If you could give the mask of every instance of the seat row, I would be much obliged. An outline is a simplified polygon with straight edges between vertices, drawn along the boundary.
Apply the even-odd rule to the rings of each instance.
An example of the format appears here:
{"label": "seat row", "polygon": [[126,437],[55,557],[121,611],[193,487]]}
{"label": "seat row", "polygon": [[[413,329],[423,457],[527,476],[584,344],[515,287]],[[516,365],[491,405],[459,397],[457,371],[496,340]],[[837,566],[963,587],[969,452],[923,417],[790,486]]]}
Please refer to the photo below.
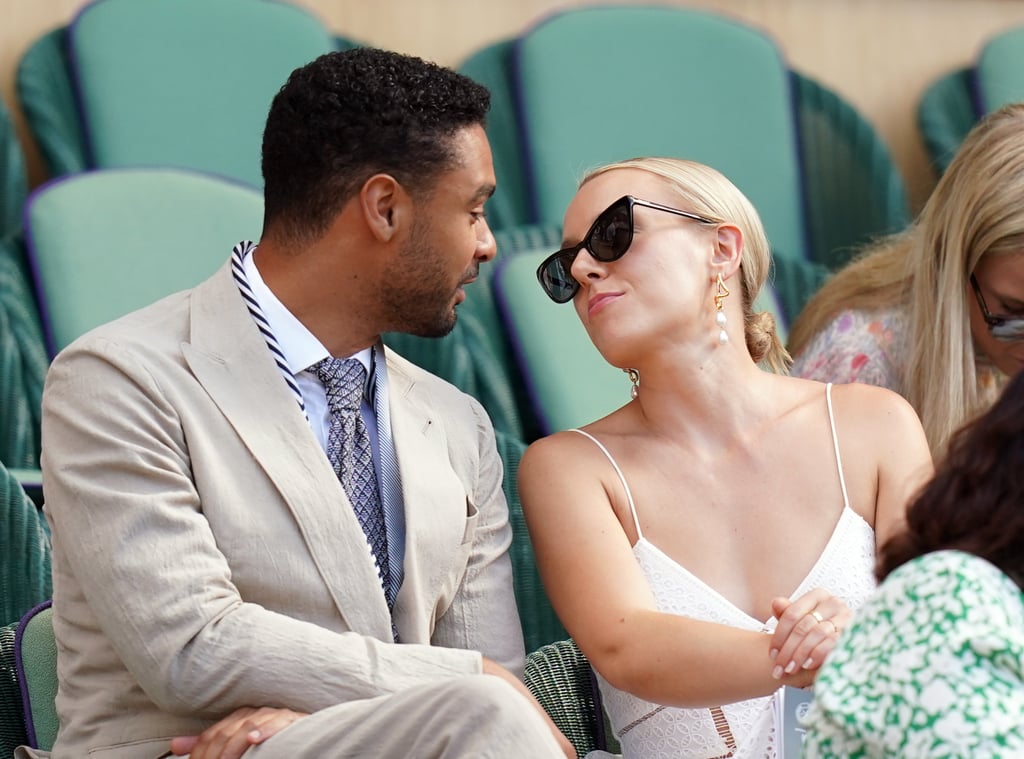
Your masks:
{"label": "seat row", "polygon": [[[778,265],[763,304],[775,312],[784,329],[819,283],[868,239],[903,228],[909,219],[903,182],[875,130],[839,95],[787,65],[779,48],[765,34],[723,16],[691,9],[635,6],[579,8],[544,19],[516,37],[489,45],[463,62],[459,69],[490,87],[493,101],[488,127],[500,186],[487,211],[504,253],[537,251],[498,273],[499,293],[486,282],[462,329],[466,352],[434,352],[432,343],[396,336],[394,342],[438,373],[483,399],[497,426],[524,440],[608,410],[614,373],[579,344],[577,328],[549,317],[551,305],[531,301],[529,266],[542,248],[558,242],[561,213],[585,168],[631,155],[667,154],[688,156],[720,168],[752,199],[763,217]],[[287,3],[241,0],[100,0],[84,8],[70,24],[40,37],[24,54],[17,71],[17,96],[52,177],[128,167],[176,167],[212,174],[259,188],[259,147],[264,114],[275,90],[294,67],[326,51],[355,46],[357,42],[333,34],[308,12]],[[0,261],[9,282],[1,296],[9,310],[23,312],[4,338],[21,349],[20,368],[5,365],[5,375],[22,377],[5,401],[0,458],[15,466],[31,466],[39,444],[31,435],[40,355],[49,355],[90,322],[77,317],[62,335],[56,298],[41,291],[52,272],[41,269],[42,242],[31,257],[10,247]],[[136,258],[131,276],[112,258],[104,268],[79,259],[79,290],[99,285],[93,300],[107,303],[92,316],[107,318],[165,292],[197,281],[216,263],[179,262],[195,276],[167,279],[155,255]],[[970,82],[1001,81],[986,107],[1009,95],[998,65],[1011,65],[987,50]],[[4,223],[15,228],[25,180],[8,169]],[[39,309],[48,352],[31,351],[32,328],[23,315],[34,307]],[[583,392],[570,376],[548,377],[559,364],[581,367],[577,377],[595,377]],[[244,28],[246,48],[270,52],[250,57],[222,44]],[[108,219],[97,206],[95,224],[78,231],[101,239]],[[1024,45],[1010,33],[988,48],[1011,50]],[[153,283],[167,283],[164,289],[139,286],[149,265]],[[168,195],[182,181],[165,172]],[[68,271],[74,264],[58,261],[47,266]],[[26,286],[38,302],[23,303]],[[546,325],[556,337],[534,335]],[[141,223],[133,234],[146,237]]]}
{"label": "seat row", "polygon": [[[908,220],[904,184],[879,136],[844,99],[811,78],[789,68],[776,44],[761,32],[719,15],[680,8],[643,7],[578,9],[548,18],[513,39],[498,41],[467,59],[459,69],[491,88],[494,103],[488,125],[500,186],[489,207],[495,229],[531,224],[558,224],[579,175],[587,167],[633,155],[683,155],[719,168],[749,196],[761,212],[777,255],[836,268],[868,237],[901,228]],[[101,0],[86,7],[72,23],[37,40],[22,57],[17,71],[17,96],[52,177],[89,169],[144,165],[173,165],[216,173],[259,187],[259,149],[263,119],[270,99],[289,71],[323,52],[354,46],[355,41],[333,35],[302,9],[282,3],[245,0]],[[222,42],[244,28],[246,48],[261,51],[259,56],[242,55]],[[614,38],[614,46],[592,43]]]}

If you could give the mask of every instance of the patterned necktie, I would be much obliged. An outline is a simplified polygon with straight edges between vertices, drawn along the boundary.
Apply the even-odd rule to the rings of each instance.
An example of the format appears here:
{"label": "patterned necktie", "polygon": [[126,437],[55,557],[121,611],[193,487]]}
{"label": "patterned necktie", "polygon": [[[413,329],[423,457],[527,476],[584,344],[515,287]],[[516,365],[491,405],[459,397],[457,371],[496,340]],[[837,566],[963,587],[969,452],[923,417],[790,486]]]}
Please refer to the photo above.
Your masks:
{"label": "patterned necktie", "polygon": [[309,368],[324,384],[331,420],[327,444],[327,456],[352,504],[377,564],[378,572],[389,608],[393,608],[394,600],[391,589],[385,520],[372,459],[370,439],[360,411],[366,376],[366,368],[356,359],[327,358]]}

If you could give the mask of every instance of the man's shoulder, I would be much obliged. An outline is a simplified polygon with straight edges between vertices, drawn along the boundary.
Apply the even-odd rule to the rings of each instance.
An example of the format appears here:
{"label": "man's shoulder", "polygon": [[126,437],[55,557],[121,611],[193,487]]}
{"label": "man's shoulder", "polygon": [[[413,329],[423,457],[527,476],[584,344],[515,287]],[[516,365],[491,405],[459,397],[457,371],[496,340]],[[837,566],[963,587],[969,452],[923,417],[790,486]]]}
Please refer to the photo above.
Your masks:
{"label": "man's shoulder", "polygon": [[414,388],[417,393],[425,393],[429,396],[431,405],[440,413],[478,417],[483,413],[482,406],[478,400],[443,378],[421,367],[390,348],[386,348],[387,363],[390,383],[394,385],[402,384],[410,388]]}
{"label": "man's shoulder", "polygon": [[180,343],[187,324],[187,307],[189,291],[183,291],[165,297],[156,302],[135,310],[89,330],[74,340],[63,350],[62,354],[87,351],[103,344],[113,344],[138,347]]}

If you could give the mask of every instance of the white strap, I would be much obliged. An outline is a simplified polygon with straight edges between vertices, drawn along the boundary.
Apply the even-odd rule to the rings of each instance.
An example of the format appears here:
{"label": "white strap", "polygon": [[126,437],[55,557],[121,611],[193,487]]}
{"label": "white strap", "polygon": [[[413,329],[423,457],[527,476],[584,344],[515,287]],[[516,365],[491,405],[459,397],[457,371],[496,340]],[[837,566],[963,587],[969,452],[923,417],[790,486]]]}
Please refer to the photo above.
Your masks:
{"label": "white strap", "polygon": [[626,495],[636,531],[638,540],[643,537],[631,492],[625,477],[617,463],[610,453],[603,444],[592,435],[580,429],[574,428],[569,431],[578,433],[590,439],[604,454],[610,462],[617,474],[620,480]]}
{"label": "white strap", "polygon": [[832,383],[826,383],[826,396],[829,419],[840,483],[843,497],[844,507],[849,508],[849,503],[843,470],[839,444],[834,420],[832,400],[831,395]]}

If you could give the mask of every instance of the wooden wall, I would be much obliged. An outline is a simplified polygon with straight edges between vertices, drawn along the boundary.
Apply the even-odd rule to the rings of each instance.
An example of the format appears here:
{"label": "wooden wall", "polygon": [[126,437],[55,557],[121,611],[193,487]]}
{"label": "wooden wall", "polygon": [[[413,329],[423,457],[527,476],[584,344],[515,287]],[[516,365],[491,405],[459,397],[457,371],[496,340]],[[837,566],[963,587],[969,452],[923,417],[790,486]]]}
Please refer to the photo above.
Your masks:
{"label": "wooden wall", "polygon": [[[1024,0],[662,0],[662,4],[706,8],[743,20],[768,32],[777,40],[792,67],[813,76],[848,99],[877,128],[890,147],[906,179],[914,208],[919,207],[935,182],[916,128],[916,105],[923,91],[935,78],[970,62],[984,40],[1000,30],[1024,23]],[[481,46],[517,33],[545,14],[582,4],[565,0],[294,0],[320,17],[333,31],[365,42],[455,65]],[[0,94],[15,111],[28,156],[32,184],[44,178],[35,150],[21,123],[13,87],[14,71],[21,53],[39,34],[68,21],[86,0],[0,0]],[[620,6],[637,0],[615,0]]]}

